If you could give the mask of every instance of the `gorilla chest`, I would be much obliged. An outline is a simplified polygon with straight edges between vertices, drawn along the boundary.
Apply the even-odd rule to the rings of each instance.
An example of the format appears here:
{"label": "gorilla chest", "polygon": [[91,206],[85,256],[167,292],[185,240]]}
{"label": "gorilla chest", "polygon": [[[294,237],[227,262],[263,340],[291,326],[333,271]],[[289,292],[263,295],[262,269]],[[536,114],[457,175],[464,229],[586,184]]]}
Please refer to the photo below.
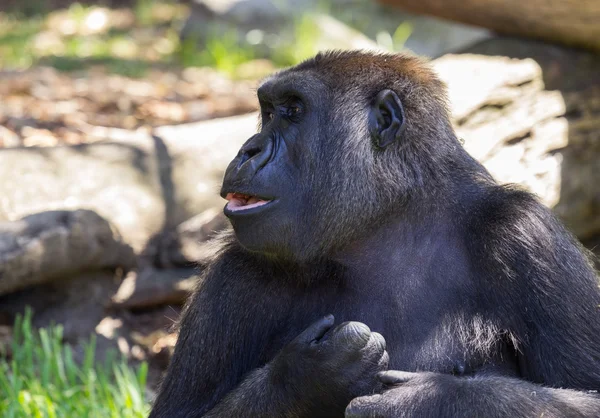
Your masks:
{"label": "gorilla chest", "polygon": [[[378,278],[374,276],[373,285],[339,286],[324,286],[292,295],[284,319],[269,344],[267,358],[272,357],[286,344],[298,335],[315,320],[327,314],[334,314],[336,324],[348,321],[357,321],[366,324],[372,331],[380,333],[385,339],[390,360],[390,367],[405,370],[428,370],[444,372],[478,367],[485,362],[485,358],[493,357],[493,353],[479,349],[476,342],[483,338],[494,339],[493,335],[477,335],[476,326],[481,327],[481,318],[476,320],[475,315],[470,313],[471,307],[466,304],[450,299],[447,290],[439,287],[426,287],[435,284],[421,277],[417,280],[410,278],[392,286],[377,286]],[[493,349],[493,345],[487,345],[486,350]]]}

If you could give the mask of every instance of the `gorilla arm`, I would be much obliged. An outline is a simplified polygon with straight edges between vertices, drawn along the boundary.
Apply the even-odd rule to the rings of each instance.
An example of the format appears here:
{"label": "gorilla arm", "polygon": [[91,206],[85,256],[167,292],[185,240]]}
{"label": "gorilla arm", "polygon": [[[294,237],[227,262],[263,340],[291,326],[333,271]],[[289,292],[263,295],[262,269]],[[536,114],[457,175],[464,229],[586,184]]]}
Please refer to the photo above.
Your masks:
{"label": "gorilla arm", "polygon": [[210,268],[200,289],[195,293],[182,318],[180,334],[170,366],[151,414],[151,418],[242,416],[308,416],[329,411],[329,416],[340,414],[351,399],[373,392],[381,386],[375,377],[377,372],[387,369],[388,358],[383,337],[362,324],[351,322],[343,323],[332,329],[334,318],[328,315],[313,323],[279,351],[273,359],[265,359],[267,347],[281,326],[293,329],[301,324],[286,323],[287,308],[302,309],[302,307],[289,301],[284,285],[276,280],[261,280],[257,277],[258,271],[246,254],[225,252]]}
{"label": "gorilla arm", "polygon": [[480,218],[473,220],[469,234],[472,256],[483,286],[480,294],[485,295],[488,315],[510,333],[515,346],[521,379],[479,372],[472,377],[462,377],[433,373],[412,373],[392,371],[380,375],[380,379],[391,387],[382,394],[353,400],[347,410],[347,416],[392,417],[414,416],[565,417],[600,417],[600,411],[600,333],[600,293],[598,279],[582,248],[549,211],[528,194],[519,190],[498,187],[477,212]]}
{"label": "gorilla arm", "polygon": [[[294,379],[286,379],[290,376],[281,375],[279,363],[287,361],[285,353],[291,347],[286,347],[278,357],[263,367],[257,368],[244,378],[242,382],[204,416],[209,417],[225,417],[238,416],[242,413],[249,416],[301,416],[306,411],[299,399],[295,399],[294,388],[295,384]],[[333,324],[333,317],[329,316],[321,319],[313,324],[292,342],[289,346],[303,346],[308,349],[311,342],[322,338],[325,333]],[[287,380],[281,382],[277,385],[278,380]]]}
{"label": "gorilla arm", "polygon": [[[179,325],[179,335],[174,354],[149,418],[186,417],[195,417],[202,416],[209,410],[242,380],[243,375],[260,366],[256,355],[243,356],[242,344],[236,344],[249,332],[239,317],[243,310],[250,311],[255,305],[247,302],[244,298],[252,289],[243,290],[243,286],[236,286],[236,268],[239,263],[235,261],[235,256],[227,250],[213,262],[205,273],[199,288],[189,300]],[[256,327],[257,339],[266,339],[266,328]],[[251,316],[255,312],[248,312]]]}
{"label": "gorilla arm", "polygon": [[354,322],[345,322],[329,332],[334,320],[333,316],[329,315],[314,323],[290,343],[270,362],[264,367],[254,371],[235,389],[231,392],[205,416],[212,417],[249,416],[264,417],[283,416],[290,417],[313,416],[337,416],[357,393],[365,394],[372,393],[376,387],[380,387],[375,377],[377,371],[387,368],[388,356],[385,350],[385,342],[381,334],[373,333],[363,324]]}
{"label": "gorilla arm", "polygon": [[346,410],[346,417],[419,417],[423,416],[458,417],[475,417],[484,416],[492,418],[508,417],[515,418],[544,417],[574,417],[591,418],[598,417],[600,412],[600,399],[596,394],[564,389],[556,389],[544,387],[520,379],[498,376],[486,375],[471,377],[456,377],[451,375],[435,373],[414,373],[395,371],[389,371],[379,374],[380,379],[389,387],[382,394],[357,398],[352,401]]}

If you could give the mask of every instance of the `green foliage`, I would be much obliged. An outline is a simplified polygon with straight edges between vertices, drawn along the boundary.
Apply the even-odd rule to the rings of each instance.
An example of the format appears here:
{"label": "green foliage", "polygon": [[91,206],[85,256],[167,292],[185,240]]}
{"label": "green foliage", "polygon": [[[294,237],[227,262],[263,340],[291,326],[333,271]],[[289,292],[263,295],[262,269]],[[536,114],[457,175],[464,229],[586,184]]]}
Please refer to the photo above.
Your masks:
{"label": "green foliage", "polygon": [[21,0],[18,2],[12,3],[8,10],[9,12],[18,14],[25,17],[41,16],[47,14],[49,10],[49,6],[47,1],[33,0]]}
{"label": "green foliage", "polygon": [[[202,28],[202,34],[189,34],[183,42],[178,36],[187,8],[174,0],[136,0],[132,7],[134,18],[124,26],[107,27],[97,30],[89,30],[89,24],[102,13],[98,7],[74,3],[67,9],[54,12],[44,18],[37,12],[33,13],[36,17],[27,17],[23,11],[0,13],[0,68],[25,68],[38,64],[49,64],[66,71],[81,70],[100,64],[112,72],[134,77],[143,77],[152,66],[196,67],[203,66],[213,67],[235,77],[239,66],[256,58],[268,56],[276,66],[283,67],[293,65],[316,54],[325,36],[315,20],[315,16],[332,14],[342,16],[341,20],[349,22],[350,26],[359,27],[372,25],[357,10],[357,6],[341,8],[333,13],[333,7],[328,0],[321,0],[309,11],[304,11],[297,16],[290,25],[277,34],[264,34],[258,29],[256,35],[239,33],[236,26],[228,26],[221,22],[212,27]],[[377,42],[390,50],[400,50],[412,32],[411,24],[405,21],[392,33],[377,28]],[[27,4],[41,3],[30,0],[24,0],[24,10],[28,10]],[[110,13],[124,13],[113,9]],[[53,18],[54,24],[48,25]]]}
{"label": "green foliage", "polygon": [[377,40],[378,44],[392,51],[401,51],[413,31],[413,27],[411,23],[407,21],[400,24],[396,29],[393,34],[384,31],[377,33]]}
{"label": "green foliage", "polygon": [[[155,0],[136,0],[133,7],[135,22],[131,28],[112,29],[95,33],[80,33],[78,29],[71,33],[62,33],[47,28],[47,18],[31,18],[20,12],[0,14],[0,68],[25,68],[38,64],[49,64],[63,71],[82,70],[98,64],[105,65],[109,71],[136,77],[144,76],[148,68],[155,64],[163,64],[185,67],[210,66],[235,77],[238,66],[264,54],[265,45],[253,45],[233,28],[227,30],[222,27],[206,28],[203,44],[199,47],[196,36],[190,36],[181,42],[178,35],[181,18],[173,8],[173,21],[161,20],[161,10],[156,7],[178,7],[171,1],[159,2]],[[296,19],[285,36],[269,47],[272,51],[272,59],[277,66],[293,65],[315,54],[320,32],[311,14],[303,14]],[[87,20],[97,7],[74,3],[67,9],[59,12],[62,20],[69,19],[69,25],[79,28],[85,27]]]}
{"label": "green foliage", "polygon": [[7,418],[58,418],[83,417],[140,418],[148,415],[148,407],[144,395],[148,365],[142,364],[136,372],[129,367],[124,359],[113,354],[108,356],[102,364],[98,365],[95,358],[95,337],[86,345],[83,362],[79,364],[75,361],[70,347],[62,344],[62,327],[56,326],[37,331],[32,328],[30,310],[22,317],[17,317],[14,339],[11,345],[13,357],[9,360],[0,359],[0,416]]}
{"label": "green foliage", "polygon": [[318,51],[317,43],[321,35],[320,30],[314,21],[314,15],[307,14],[295,19],[293,27],[293,37],[292,42],[282,45],[274,51],[273,60],[276,65],[283,66],[291,66],[315,55]]}
{"label": "green foliage", "polygon": [[136,0],[134,9],[134,13],[138,22],[145,26],[150,26],[153,22],[152,5],[153,7],[154,1],[152,0]]}
{"label": "green foliage", "polygon": [[197,42],[193,36],[181,42],[177,51],[177,62],[184,67],[196,67],[207,66],[212,67],[229,74],[233,74],[238,66],[243,63],[254,59],[254,51],[247,45],[239,40],[236,33],[232,31],[220,35],[216,30],[211,33],[202,49],[197,48]]}
{"label": "green foliage", "polygon": [[31,40],[39,30],[42,23],[41,19],[20,20],[12,16],[0,16],[0,68],[9,65],[21,67],[26,67],[31,65],[33,61],[31,44]]}

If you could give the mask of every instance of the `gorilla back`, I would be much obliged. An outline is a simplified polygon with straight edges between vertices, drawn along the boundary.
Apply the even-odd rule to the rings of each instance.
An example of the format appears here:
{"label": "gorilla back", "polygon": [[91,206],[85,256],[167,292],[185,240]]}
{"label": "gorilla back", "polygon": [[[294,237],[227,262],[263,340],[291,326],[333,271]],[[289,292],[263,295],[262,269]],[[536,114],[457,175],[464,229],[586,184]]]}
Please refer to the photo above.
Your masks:
{"label": "gorilla back", "polygon": [[235,232],[221,237],[220,248],[183,313],[175,352],[150,417],[247,416],[489,416],[600,416],[600,399],[588,391],[600,390],[600,292],[596,275],[582,247],[533,196],[515,187],[497,185],[484,168],[463,150],[453,131],[447,109],[445,87],[425,62],[411,56],[354,52],[328,52],[267,78],[257,91],[262,113],[260,131],[248,140],[226,170],[221,193],[228,202],[224,210]]}

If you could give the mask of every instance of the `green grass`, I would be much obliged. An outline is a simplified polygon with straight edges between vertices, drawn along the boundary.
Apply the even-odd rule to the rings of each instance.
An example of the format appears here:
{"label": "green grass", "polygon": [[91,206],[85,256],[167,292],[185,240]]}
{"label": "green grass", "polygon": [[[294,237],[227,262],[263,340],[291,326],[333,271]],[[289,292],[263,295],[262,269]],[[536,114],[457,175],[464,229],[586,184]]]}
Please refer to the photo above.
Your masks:
{"label": "green grass", "polygon": [[29,310],[24,317],[17,317],[14,339],[11,345],[12,356],[10,360],[0,358],[0,416],[4,418],[60,418],[79,417],[94,418],[99,417],[130,418],[147,416],[149,409],[144,394],[148,366],[144,363],[135,371],[128,366],[124,358],[113,353],[100,363],[95,359],[95,338],[86,344],[83,362],[79,364],[75,362],[71,348],[62,344],[62,327],[58,326],[36,330],[31,326],[31,313]]}

